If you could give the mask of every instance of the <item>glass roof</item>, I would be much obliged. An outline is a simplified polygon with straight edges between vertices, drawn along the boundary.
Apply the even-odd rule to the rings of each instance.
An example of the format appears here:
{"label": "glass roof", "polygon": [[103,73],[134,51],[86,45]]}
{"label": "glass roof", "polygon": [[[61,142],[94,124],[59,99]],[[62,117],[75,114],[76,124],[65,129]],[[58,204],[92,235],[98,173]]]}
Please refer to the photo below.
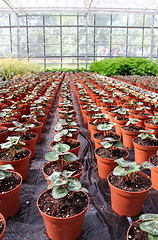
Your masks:
{"label": "glass roof", "polygon": [[158,12],[158,0],[130,0],[132,1],[124,0],[70,0],[0,0],[0,13],[13,11],[19,14],[28,13],[26,14],[39,13],[71,13],[69,14],[76,13],[86,13],[91,12],[95,13],[96,12],[100,13],[107,12],[123,12],[127,13],[128,12],[153,13],[157,14]]}

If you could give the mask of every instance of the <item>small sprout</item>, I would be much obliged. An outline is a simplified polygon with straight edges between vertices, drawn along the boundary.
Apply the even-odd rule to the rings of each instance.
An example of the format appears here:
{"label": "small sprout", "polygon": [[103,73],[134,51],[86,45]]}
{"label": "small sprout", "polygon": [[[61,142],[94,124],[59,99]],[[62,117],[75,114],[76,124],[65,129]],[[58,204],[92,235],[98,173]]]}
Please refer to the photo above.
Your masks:
{"label": "small sprout", "polygon": [[108,148],[112,150],[114,150],[116,148],[122,147],[122,143],[119,141],[109,137],[108,139],[108,137],[103,139],[106,141],[102,142],[101,141],[101,145],[105,148]]}
{"label": "small sprout", "polygon": [[0,144],[1,148],[4,149],[10,149],[11,154],[14,156],[18,153],[17,152],[22,150],[22,146],[20,145],[26,145],[24,142],[20,141],[20,136],[10,136],[6,139],[9,140],[5,143]]}
{"label": "small sprout", "polygon": [[137,124],[140,120],[139,120],[135,118],[129,118],[128,123],[127,121],[126,126],[133,125],[133,126]]}
{"label": "small sprout", "polygon": [[153,134],[151,134],[155,131],[151,129],[147,131],[145,130],[140,130],[138,131],[142,133],[137,136],[140,137],[142,140],[150,138],[153,139],[157,139],[155,135]]}
{"label": "small sprout", "polygon": [[[0,165],[0,180],[2,180],[6,178],[7,177],[11,177],[12,173],[11,171],[13,171],[14,169],[12,165],[11,164],[7,164],[5,165]],[[10,171],[8,171],[9,169]]]}
{"label": "small sprout", "polygon": [[97,128],[99,131],[103,131],[104,133],[105,138],[107,135],[108,137],[109,132],[113,127],[115,124],[111,122],[109,123],[99,124],[97,127]]}

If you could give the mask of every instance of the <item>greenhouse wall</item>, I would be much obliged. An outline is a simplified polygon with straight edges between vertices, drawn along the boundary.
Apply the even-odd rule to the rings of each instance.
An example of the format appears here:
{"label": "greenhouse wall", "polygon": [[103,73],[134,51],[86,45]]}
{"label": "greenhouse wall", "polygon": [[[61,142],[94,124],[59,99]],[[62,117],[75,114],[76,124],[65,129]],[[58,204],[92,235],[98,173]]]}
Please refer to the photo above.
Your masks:
{"label": "greenhouse wall", "polygon": [[96,60],[101,60],[106,58],[121,57],[146,57],[157,58],[158,46],[157,37],[158,39],[158,15],[128,14],[108,14],[76,14],[72,15],[60,14],[48,15],[44,14],[38,15],[26,15],[6,14],[0,15],[0,56],[5,57],[9,56],[21,58],[25,58],[29,61],[34,61],[46,68],[59,67],[66,67],[75,68],[88,67],[89,64]]}

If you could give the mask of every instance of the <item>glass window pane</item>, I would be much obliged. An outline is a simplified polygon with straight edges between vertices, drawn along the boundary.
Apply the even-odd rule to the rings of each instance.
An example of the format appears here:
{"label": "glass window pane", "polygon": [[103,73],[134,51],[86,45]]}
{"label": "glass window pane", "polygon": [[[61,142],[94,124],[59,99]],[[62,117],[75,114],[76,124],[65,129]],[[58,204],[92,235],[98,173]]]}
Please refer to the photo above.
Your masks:
{"label": "glass window pane", "polygon": [[127,14],[113,14],[112,17],[112,25],[115,26],[126,26],[127,24]]}
{"label": "glass window pane", "polygon": [[34,26],[43,25],[43,16],[28,16],[28,26]]}
{"label": "glass window pane", "polygon": [[47,16],[46,14],[45,19],[45,24],[46,26],[53,25],[60,25],[60,16],[58,15],[49,15]]}
{"label": "glass window pane", "polygon": [[5,14],[0,14],[0,26],[9,26],[9,15],[7,14],[3,15]]}
{"label": "glass window pane", "polygon": [[131,26],[143,26],[143,15],[139,14],[129,14],[129,18],[128,25]]}
{"label": "glass window pane", "polygon": [[96,14],[95,17],[95,25],[104,26],[109,26],[111,21],[111,14]]}
{"label": "glass window pane", "polygon": [[62,25],[67,25],[65,26],[70,25],[77,25],[77,16],[62,16]]}

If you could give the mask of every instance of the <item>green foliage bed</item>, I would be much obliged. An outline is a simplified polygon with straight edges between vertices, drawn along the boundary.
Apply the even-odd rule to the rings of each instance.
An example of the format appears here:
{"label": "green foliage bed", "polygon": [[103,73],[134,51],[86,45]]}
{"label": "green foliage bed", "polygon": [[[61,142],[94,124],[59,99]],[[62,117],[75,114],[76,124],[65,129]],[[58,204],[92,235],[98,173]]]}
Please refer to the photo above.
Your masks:
{"label": "green foliage bed", "polygon": [[109,59],[107,59],[99,61],[96,61],[91,64],[90,63],[89,70],[91,72],[96,72],[102,75],[108,76],[121,75],[137,75],[146,76],[144,75],[150,76],[154,75],[154,76],[158,75],[158,65],[150,59],[142,58],[125,58],[121,57],[123,58]]}

